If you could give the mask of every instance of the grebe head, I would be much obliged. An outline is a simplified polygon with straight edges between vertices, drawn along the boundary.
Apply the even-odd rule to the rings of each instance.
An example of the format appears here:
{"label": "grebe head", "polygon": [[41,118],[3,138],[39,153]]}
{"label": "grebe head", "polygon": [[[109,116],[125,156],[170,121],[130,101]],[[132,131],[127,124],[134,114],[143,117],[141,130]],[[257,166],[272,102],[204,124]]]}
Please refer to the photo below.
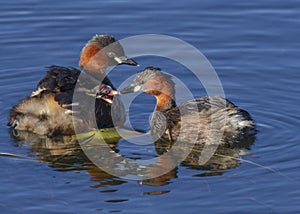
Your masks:
{"label": "grebe head", "polygon": [[161,72],[160,68],[151,67],[147,67],[136,75],[132,83],[128,86],[124,88],[119,92],[122,94],[137,92],[144,92],[152,95],[156,97],[157,102],[156,109],[167,109],[175,106],[175,90],[174,83],[172,80],[171,76],[165,73]]}
{"label": "grebe head", "polygon": [[136,66],[139,66],[135,61],[126,56],[123,49],[121,45],[113,36],[109,35],[95,35],[84,47],[81,52],[79,63],[79,65],[84,70],[90,73],[96,73],[105,74],[105,71],[108,66],[112,66],[116,65],[125,64]]}

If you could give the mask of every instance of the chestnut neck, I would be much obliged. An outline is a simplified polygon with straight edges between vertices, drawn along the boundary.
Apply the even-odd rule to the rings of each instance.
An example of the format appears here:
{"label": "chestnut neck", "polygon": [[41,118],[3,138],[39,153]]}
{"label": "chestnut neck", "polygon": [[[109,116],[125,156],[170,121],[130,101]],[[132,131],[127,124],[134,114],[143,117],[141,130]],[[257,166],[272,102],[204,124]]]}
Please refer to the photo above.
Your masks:
{"label": "chestnut neck", "polygon": [[157,103],[156,101],[156,103],[155,110],[158,111],[165,111],[170,109],[176,107],[176,104],[175,97],[164,93],[160,93],[159,95],[155,96],[156,98]]}
{"label": "chestnut neck", "polygon": [[95,44],[87,44],[83,49],[80,56],[79,64],[85,72],[89,74],[95,78],[99,80],[101,80],[105,77],[106,73],[106,69],[108,66],[108,62],[106,54],[104,51],[101,51],[101,48]]}
{"label": "chestnut neck", "polygon": [[157,76],[147,81],[145,88],[146,86],[146,90],[145,92],[155,96],[156,100],[156,105],[155,110],[158,111],[164,111],[174,107],[176,107],[175,92],[174,84],[172,80],[164,76]]}

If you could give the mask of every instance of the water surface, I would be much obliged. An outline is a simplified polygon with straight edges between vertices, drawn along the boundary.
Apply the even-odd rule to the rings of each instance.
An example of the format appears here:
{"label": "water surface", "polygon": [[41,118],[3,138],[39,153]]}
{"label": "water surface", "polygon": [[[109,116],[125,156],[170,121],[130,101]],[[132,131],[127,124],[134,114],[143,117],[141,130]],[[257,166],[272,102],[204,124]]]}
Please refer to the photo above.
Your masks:
{"label": "water surface", "polygon": [[[300,135],[299,130],[300,120],[299,104],[300,30],[300,4],[296,1],[257,1],[246,2],[232,0],[223,2],[203,1],[162,2],[158,1],[118,1],[100,2],[95,0],[87,2],[77,1],[62,1],[58,2],[29,0],[23,3],[13,0],[1,4],[0,15],[1,74],[0,85],[1,92],[0,103],[0,151],[20,155],[20,157],[0,156],[2,172],[0,177],[1,187],[0,212],[5,213],[108,213],[112,212],[131,213],[194,213],[198,212],[211,213],[296,213],[300,212],[299,171]],[[30,94],[36,84],[44,75],[44,67],[53,64],[77,67],[78,55],[85,42],[97,33],[109,33],[120,39],[133,35],[150,33],[170,35],[190,43],[204,53],[214,67],[222,82],[226,97],[234,103],[250,112],[257,123],[259,132],[256,140],[247,154],[239,157],[259,165],[239,161],[229,169],[213,170],[186,166],[182,164],[164,176],[151,181],[139,182],[114,177],[100,170],[85,160],[81,153],[73,153],[73,156],[63,155],[67,148],[74,148],[73,145],[64,145],[44,139],[42,144],[36,145],[35,137],[27,136],[30,141],[14,139],[6,126],[9,109],[20,100]],[[140,58],[139,62],[143,67],[152,65],[161,67],[186,83],[195,96],[203,96],[205,92],[201,85],[172,62],[149,56]],[[134,104],[130,118],[136,126],[146,130],[149,126],[148,118],[153,109],[154,101],[151,97],[141,95]],[[145,156],[154,153],[153,146],[139,147],[124,144],[118,148],[129,156]],[[123,66],[109,75],[116,87],[139,69]],[[56,160],[58,156],[65,158]]]}

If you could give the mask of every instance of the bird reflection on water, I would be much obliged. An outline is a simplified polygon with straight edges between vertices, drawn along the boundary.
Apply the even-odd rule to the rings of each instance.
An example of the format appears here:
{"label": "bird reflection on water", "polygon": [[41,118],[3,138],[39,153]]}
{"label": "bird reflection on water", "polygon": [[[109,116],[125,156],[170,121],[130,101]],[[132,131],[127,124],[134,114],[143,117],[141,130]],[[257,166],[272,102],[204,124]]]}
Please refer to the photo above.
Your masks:
{"label": "bird reflection on water", "polygon": [[[28,145],[29,149],[36,155],[38,161],[44,162],[56,170],[64,172],[80,170],[84,170],[91,176],[89,180],[92,182],[98,182],[98,184],[94,184],[89,187],[94,188],[100,188],[110,186],[120,185],[129,182],[125,179],[119,178],[106,172],[98,167],[87,157],[82,149],[83,146],[91,151],[95,151],[94,158],[101,158],[102,161],[107,161],[107,165],[115,164],[115,170],[119,170],[119,159],[123,156],[130,156],[130,154],[123,154],[118,148],[118,142],[121,138],[108,142],[97,138],[97,144],[89,145],[94,136],[87,137],[86,146],[82,145],[72,136],[60,136],[51,138],[47,137],[42,137],[31,132],[19,131],[14,130],[12,134],[17,146],[23,146]],[[243,143],[244,147],[236,148],[232,148],[224,146],[219,146],[214,154],[205,164],[199,165],[199,158],[204,145],[195,145],[189,155],[179,165],[183,167],[197,170],[195,176],[203,177],[206,176],[219,176],[226,172],[224,170],[232,169],[240,165],[241,161],[241,155],[244,155],[248,147],[256,140],[252,138]],[[153,144],[156,152],[157,162],[154,166],[150,165],[145,173],[149,176],[174,165],[171,170],[160,176],[140,181],[141,184],[155,186],[163,186],[169,184],[173,178],[177,178],[179,167],[176,157],[165,154],[172,145],[166,142],[156,142]],[[132,174],[137,167],[135,163],[126,163],[125,170],[122,171],[122,176],[126,176]],[[144,194],[165,194],[169,190],[146,192]],[[111,158],[112,150],[116,154],[114,159]],[[94,149],[100,145],[101,149]]]}

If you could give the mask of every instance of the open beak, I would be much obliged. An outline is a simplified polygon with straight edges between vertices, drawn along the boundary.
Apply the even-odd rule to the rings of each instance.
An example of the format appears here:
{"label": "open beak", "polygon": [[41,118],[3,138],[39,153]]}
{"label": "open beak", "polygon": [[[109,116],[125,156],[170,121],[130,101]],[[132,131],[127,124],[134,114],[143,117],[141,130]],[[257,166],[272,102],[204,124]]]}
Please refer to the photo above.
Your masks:
{"label": "open beak", "polygon": [[139,66],[139,64],[132,59],[126,56],[122,56],[118,57],[116,57],[113,59],[117,62],[119,63],[117,64],[125,64],[135,66]]}
{"label": "open beak", "polygon": [[97,92],[96,97],[96,98],[100,98],[103,99],[105,97],[110,96],[108,97],[113,97],[115,95],[120,94],[120,92],[116,90],[112,90],[108,93],[106,94],[100,93],[102,92]]}
{"label": "open beak", "polygon": [[96,94],[96,99],[101,99],[111,104],[112,104],[113,100],[113,96],[117,94],[121,94],[118,91],[114,90],[109,86],[104,84],[102,84],[99,88]]}

